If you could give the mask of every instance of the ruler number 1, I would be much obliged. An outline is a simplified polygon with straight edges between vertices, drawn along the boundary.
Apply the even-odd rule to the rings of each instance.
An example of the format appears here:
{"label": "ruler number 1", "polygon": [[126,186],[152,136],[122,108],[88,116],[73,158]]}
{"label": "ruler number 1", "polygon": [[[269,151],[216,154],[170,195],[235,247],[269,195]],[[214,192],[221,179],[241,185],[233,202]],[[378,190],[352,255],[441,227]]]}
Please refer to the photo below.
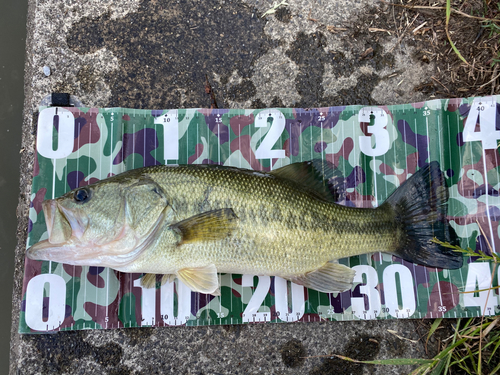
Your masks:
{"label": "ruler number 1", "polygon": [[[500,138],[500,131],[496,129],[496,103],[493,99],[475,98],[470,108],[468,116],[465,122],[463,133],[463,139],[465,142],[478,141],[482,142],[483,149],[497,149],[497,142]],[[479,122],[479,130],[476,132],[476,126]]]}

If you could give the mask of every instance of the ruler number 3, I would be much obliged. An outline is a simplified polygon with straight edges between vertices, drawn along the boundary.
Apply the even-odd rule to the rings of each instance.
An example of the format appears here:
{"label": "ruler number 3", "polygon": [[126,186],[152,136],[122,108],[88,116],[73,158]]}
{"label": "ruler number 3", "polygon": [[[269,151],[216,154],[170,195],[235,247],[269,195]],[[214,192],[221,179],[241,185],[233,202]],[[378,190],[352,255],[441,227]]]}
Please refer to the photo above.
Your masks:
{"label": "ruler number 3", "polygon": [[[360,110],[358,114],[358,120],[360,123],[369,123],[373,119],[373,125],[369,125],[367,128],[367,132],[372,134],[371,135],[359,137],[359,144],[361,152],[368,156],[379,156],[384,154],[390,149],[390,139],[388,130],[386,128],[388,120],[385,111],[376,107],[365,107]],[[374,145],[372,147],[372,140],[374,141]]]}

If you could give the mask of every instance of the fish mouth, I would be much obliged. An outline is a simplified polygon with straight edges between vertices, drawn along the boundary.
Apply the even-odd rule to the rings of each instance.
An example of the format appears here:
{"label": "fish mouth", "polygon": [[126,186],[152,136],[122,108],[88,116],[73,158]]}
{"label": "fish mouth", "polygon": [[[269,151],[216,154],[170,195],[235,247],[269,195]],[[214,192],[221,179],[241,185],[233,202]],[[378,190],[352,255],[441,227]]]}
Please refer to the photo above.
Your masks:
{"label": "fish mouth", "polygon": [[71,248],[68,243],[58,244],[53,244],[48,240],[44,240],[39,242],[32,246],[26,251],[26,255],[28,259],[35,260],[52,260],[57,259],[58,262],[63,262],[67,259],[74,257],[73,251],[71,251]]}
{"label": "fish mouth", "polygon": [[48,234],[48,241],[52,244],[60,244],[68,242],[73,237],[80,240],[87,226],[84,220],[78,218],[72,211],[65,208],[57,202],[59,201],[53,199],[42,202],[42,208],[44,213]]}
{"label": "fish mouth", "polygon": [[55,244],[65,242],[66,238],[63,237],[66,237],[64,232],[62,240],[56,237],[53,230],[56,216],[57,216],[58,208],[57,202],[53,200],[50,200],[42,202],[42,207],[45,218],[45,220],[49,237],[49,242]]}
{"label": "fish mouth", "polygon": [[42,201],[42,207],[48,234],[48,239],[37,243],[29,248],[26,252],[27,259],[38,260],[52,260],[56,257],[58,259],[75,257],[71,244],[73,244],[75,229],[82,228],[76,219],[75,221],[74,215],[68,215],[68,210],[64,210],[55,199]]}
{"label": "fish mouth", "polygon": [[103,265],[99,257],[94,257],[92,253],[85,251],[85,247],[81,244],[70,239],[68,242],[57,244],[50,243],[49,240],[44,240],[37,243],[30,247],[26,252],[26,257],[31,260],[42,261],[51,261],[78,266],[98,266]]}

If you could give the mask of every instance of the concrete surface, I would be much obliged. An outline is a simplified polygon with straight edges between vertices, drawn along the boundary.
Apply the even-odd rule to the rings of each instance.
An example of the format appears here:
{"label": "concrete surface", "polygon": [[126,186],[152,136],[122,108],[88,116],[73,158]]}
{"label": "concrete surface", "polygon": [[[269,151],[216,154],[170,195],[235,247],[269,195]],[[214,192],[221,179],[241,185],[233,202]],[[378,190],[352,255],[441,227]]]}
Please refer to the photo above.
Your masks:
{"label": "concrete surface", "polygon": [[[69,92],[90,106],[144,108],[209,107],[212,99],[205,92],[205,80],[211,83],[219,108],[284,106],[311,107],[356,104],[397,104],[429,99],[413,88],[428,81],[436,66],[416,60],[417,52],[410,37],[399,39],[397,32],[368,30],[393,28],[394,11],[373,0],[290,0],[274,14],[262,17],[263,13],[272,7],[272,1],[183,0],[173,1],[151,0],[30,0],[29,9],[21,173],[18,237],[14,286],[10,374],[163,374],[255,374],[408,373],[409,367],[379,367],[359,365],[319,356],[335,353],[362,359],[377,359],[407,357],[422,358],[426,356],[423,341],[417,341],[425,332],[428,321],[369,321],[170,328],[67,332],[50,335],[21,335],[17,333],[34,149],[37,107],[43,97],[52,92]],[[398,338],[387,330],[392,330],[405,339]]]}

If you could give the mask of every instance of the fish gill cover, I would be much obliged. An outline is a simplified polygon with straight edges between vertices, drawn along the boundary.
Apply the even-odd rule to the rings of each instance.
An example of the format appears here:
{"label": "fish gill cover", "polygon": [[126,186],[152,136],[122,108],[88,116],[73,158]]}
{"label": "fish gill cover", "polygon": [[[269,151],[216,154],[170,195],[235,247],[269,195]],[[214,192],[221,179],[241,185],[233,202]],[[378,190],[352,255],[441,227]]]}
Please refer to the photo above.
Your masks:
{"label": "fish gill cover", "polygon": [[[355,106],[302,109],[298,108],[245,110],[205,109],[154,110],[41,107],[39,116],[36,158],[29,215],[28,247],[48,237],[41,202],[124,171],[140,167],[163,164],[215,164],[268,171],[296,162],[318,159],[331,161],[344,176],[345,193],[340,204],[361,207],[377,207],[410,176],[433,161],[438,162],[449,190],[448,219],[459,237],[459,245],[489,253],[499,250],[500,190],[499,158],[497,146],[500,135],[500,96],[482,98],[435,100],[404,105],[369,107]],[[73,266],[46,261],[26,260],[19,333],[32,333],[66,330],[153,326],[233,324],[261,322],[458,317],[500,314],[499,289],[483,290],[498,285],[500,269],[490,262],[468,257],[461,269],[449,270],[419,266],[384,252],[341,259],[341,263],[356,270],[353,289],[340,293],[321,293],[287,281],[279,277],[227,274],[220,274],[221,296],[193,293],[179,280],[149,289],[140,285],[141,274],[127,274],[102,267]]]}

